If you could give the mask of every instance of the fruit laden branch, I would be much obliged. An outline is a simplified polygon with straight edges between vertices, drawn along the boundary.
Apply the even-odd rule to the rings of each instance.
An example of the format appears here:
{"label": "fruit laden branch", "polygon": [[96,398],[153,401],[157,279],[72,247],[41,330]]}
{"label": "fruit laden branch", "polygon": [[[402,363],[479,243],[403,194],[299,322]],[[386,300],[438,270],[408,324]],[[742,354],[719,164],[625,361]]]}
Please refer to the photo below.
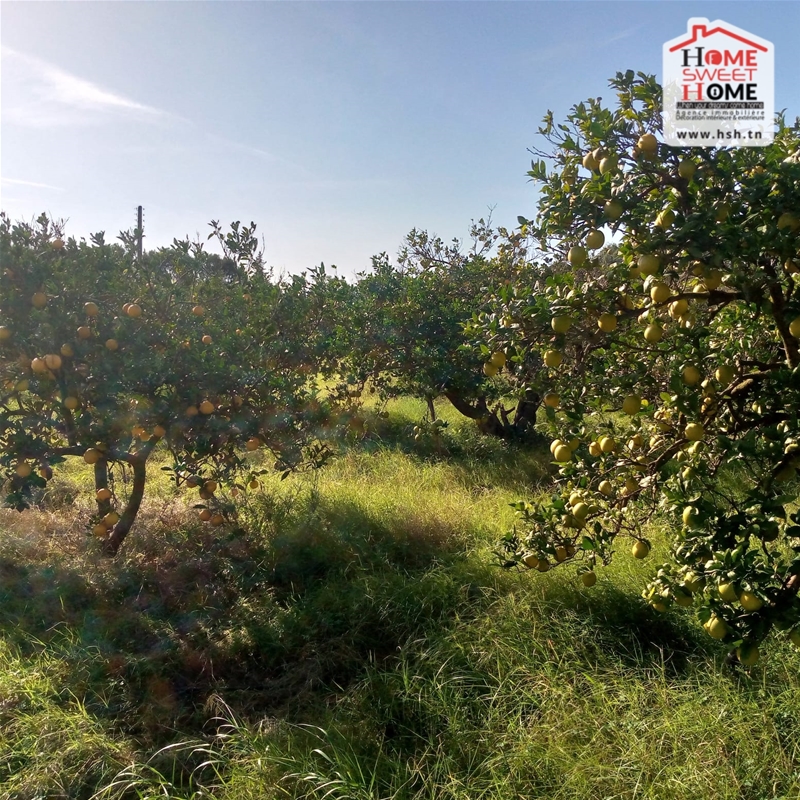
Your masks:
{"label": "fruit laden branch", "polygon": [[791,127],[778,117],[775,142],[767,147],[726,149],[668,147],[659,142],[661,90],[651,76],[629,72],[612,81],[619,103],[612,111],[595,99],[575,105],[562,126],[548,114],[540,131],[551,148],[537,151],[530,175],[541,184],[538,218],[520,220],[520,230],[543,249],[542,261],[525,269],[489,311],[476,316],[487,346],[512,358],[539,353],[547,370],[535,388],[543,391],[558,483],[547,502],[518,504],[519,522],[502,543],[502,562],[542,570],[573,564],[587,587],[598,581],[596,569],[617,556],[625,539],[634,559],[650,556],[646,525],[654,516],[672,532],[642,596],[659,613],[673,605],[693,609],[711,636],[728,642],[746,667],[758,661],[760,644],[772,630],[784,630],[800,646],[800,515],[797,511],[800,447],[800,121]]}

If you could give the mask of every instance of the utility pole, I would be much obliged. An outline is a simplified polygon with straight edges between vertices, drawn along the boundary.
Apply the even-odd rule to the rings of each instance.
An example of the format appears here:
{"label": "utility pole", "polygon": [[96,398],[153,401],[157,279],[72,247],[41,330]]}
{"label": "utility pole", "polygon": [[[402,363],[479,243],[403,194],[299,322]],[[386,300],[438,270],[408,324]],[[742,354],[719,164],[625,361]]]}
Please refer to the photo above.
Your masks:
{"label": "utility pole", "polygon": [[137,208],[137,249],[138,261],[142,262],[143,235],[143,208],[140,204]]}

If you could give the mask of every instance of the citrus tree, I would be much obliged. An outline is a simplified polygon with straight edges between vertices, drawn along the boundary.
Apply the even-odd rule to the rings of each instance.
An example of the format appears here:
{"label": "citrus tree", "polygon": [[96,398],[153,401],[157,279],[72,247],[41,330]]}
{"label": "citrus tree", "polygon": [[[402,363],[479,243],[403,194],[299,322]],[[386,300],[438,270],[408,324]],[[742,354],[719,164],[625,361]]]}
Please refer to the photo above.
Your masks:
{"label": "citrus tree", "polygon": [[[515,267],[508,260],[505,249],[489,257],[489,253],[499,235],[483,220],[473,226],[474,247],[471,253],[462,253],[459,242],[448,244],[426,232],[414,230],[407,237],[395,266],[385,253],[373,258],[372,271],[360,275],[352,294],[343,309],[345,315],[341,329],[339,371],[354,385],[362,387],[369,381],[384,397],[411,396],[427,401],[431,423],[436,422],[433,400],[444,396],[461,414],[475,421],[482,431],[502,438],[523,434],[534,421],[540,398],[531,389],[515,397],[520,375],[531,367],[526,361],[507,365],[504,352],[491,353],[485,345],[473,347],[470,334],[464,328],[477,306],[487,306],[492,291],[507,282]],[[519,258],[520,244],[515,251]]]}
{"label": "citrus tree", "polygon": [[530,175],[541,186],[538,218],[520,221],[522,230],[541,248],[541,260],[498,297],[494,310],[477,318],[489,346],[514,360],[538,353],[548,368],[545,400],[552,455],[560,473],[556,490],[544,503],[518,503],[519,523],[503,542],[506,562],[543,570],[576,561],[583,584],[593,586],[597,571],[621,548],[642,559],[651,552],[644,525],[656,512],[662,516],[669,544],[668,560],[656,568],[643,595],[660,612],[672,605],[694,608],[710,636],[730,643],[745,666],[758,660],[758,645],[774,627],[784,631],[800,646],[800,514],[797,509],[800,439],[800,125],[777,119],[775,142],[766,147],[719,149],[666,147],[661,141],[661,90],[653,77],[629,72],[610,81],[618,96],[615,109],[607,109],[598,98],[574,106],[562,125],[548,113],[539,132],[550,145],[536,152]]}
{"label": "citrus tree", "polygon": [[[215,494],[222,483],[230,484],[234,494],[248,483],[257,485],[248,451],[271,449],[278,469],[287,470],[322,461],[328,451],[318,438],[327,421],[327,405],[314,396],[307,377],[316,367],[302,361],[305,344],[288,338],[305,287],[273,282],[265,271],[253,229],[234,224],[227,236],[212,222],[225,256],[207,253],[201,245],[182,241],[136,258],[134,236],[122,235],[124,246],[107,244],[101,233],[87,241],[65,240],[61,228],[42,215],[34,224],[12,224],[5,214],[0,217],[0,386],[0,463],[6,475],[7,504],[23,510],[36,490],[44,488],[58,465],[73,456],[93,466],[97,507],[90,526],[109,554],[115,554],[134,523],[145,493],[147,461],[158,446],[172,457],[167,465],[177,486],[193,488],[200,492],[201,519],[220,525],[235,511]],[[131,490],[124,496],[117,489],[126,476]]]}

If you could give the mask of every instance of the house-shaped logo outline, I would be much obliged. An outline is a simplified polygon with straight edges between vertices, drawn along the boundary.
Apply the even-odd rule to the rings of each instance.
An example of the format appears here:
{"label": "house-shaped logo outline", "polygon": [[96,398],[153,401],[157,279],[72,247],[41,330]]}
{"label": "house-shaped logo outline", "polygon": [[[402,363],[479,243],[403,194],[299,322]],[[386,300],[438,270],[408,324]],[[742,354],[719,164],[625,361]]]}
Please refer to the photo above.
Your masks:
{"label": "house-shaped logo outline", "polygon": [[745,38],[738,34],[719,25],[720,20],[715,23],[716,27],[708,30],[709,21],[706,18],[701,20],[692,20],[692,34],[690,39],[679,43],[669,47],[669,52],[674,52],[697,42],[698,38],[707,38],[713,35],[720,33],[728,36],[747,45],[754,47],[763,52],[769,52],[769,47]]}

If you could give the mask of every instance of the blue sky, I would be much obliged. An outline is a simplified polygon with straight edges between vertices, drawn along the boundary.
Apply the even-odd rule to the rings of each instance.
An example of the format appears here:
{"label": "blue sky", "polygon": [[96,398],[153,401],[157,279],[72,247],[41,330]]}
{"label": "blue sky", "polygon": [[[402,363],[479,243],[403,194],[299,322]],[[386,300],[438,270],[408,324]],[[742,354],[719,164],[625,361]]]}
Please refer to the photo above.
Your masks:
{"label": "blue sky", "polygon": [[411,227],[426,229],[447,239],[466,237],[470,221],[493,211],[495,223],[514,226],[517,216],[535,213],[535,191],[525,175],[541,118],[549,108],[562,117],[571,105],[590,96],[614,99],[606,81],[618,71],[632,69],[659,74],[662,42],[684,32],[689,16],[722,19],[776,43],[776,108],[800,116],[800,70],[797,54],[800,26],[799,2],[151,2],[4,2],[0,6],[2,51],[0,95],[2,208],[15,219],[29,219],[43,211],[68,219],[67,233],[79,237],[103,229],[109,238],[134,225],[136,204],[145,205],[146,247],[167,244],[175,237],[206,237],[208,220],[255,222],[264,238],[268,262],[279,271],[297,272],[324,261],[348,276],[369,267],[371,254],[396,251]]}

